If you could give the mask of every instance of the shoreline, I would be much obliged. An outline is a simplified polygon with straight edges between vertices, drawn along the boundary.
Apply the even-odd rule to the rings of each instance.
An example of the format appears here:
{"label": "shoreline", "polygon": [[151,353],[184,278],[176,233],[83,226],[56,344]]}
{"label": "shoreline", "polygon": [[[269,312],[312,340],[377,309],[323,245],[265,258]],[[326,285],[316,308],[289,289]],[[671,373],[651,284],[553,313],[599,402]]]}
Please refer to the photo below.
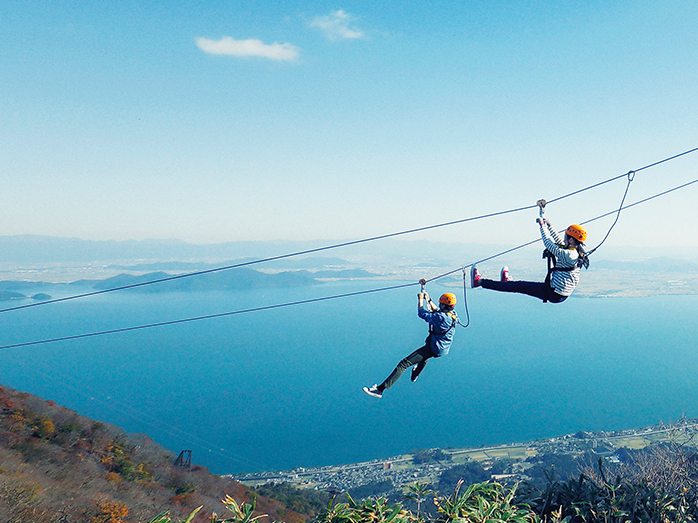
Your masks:
{"label": "shoreline", "polygon": [[440,453],[446,458],[426,463],[415,463],[414,454],[405,454],[363,462],[317,467],[297,467],[293,469],[261,472],[255,473],[222,475],[252,488],[268,483],[289,483],[298,488],[337,491],[344,491],[376,482],[390,480],[399,488],[418,482],[434,483],[443,471],[471,460],[476,461],[486,467],[498,460],[505,459],[514,462],[511,474],[493,474],[491,479],[521,481],[526,479],[526,470],[534,466],[530,461],[551,454],[577,455],[592,448],[611,462],[618,462],[614,453],[621,449],[636,450],[646,448],[657,443],[682,439],[690,442],[698,433],[698,418],[697,418],[615,431],[580,432],[535,440],[476,447],[423,449],[428,453]]}

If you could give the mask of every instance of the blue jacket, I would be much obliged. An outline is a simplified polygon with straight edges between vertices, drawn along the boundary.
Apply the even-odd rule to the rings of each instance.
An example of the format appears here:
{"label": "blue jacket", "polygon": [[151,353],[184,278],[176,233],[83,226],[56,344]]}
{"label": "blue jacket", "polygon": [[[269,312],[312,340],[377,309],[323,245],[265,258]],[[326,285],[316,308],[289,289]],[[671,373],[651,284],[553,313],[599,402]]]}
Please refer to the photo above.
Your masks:
{"label": "blue jacket", "polygon": [[426,340],[426,342],[430,347],[435,357],[439,357],[448,354],[453,338],[458,317],[455,311],[443,312],[444,311],[430,312],[426,303],[423,306],[418,308],[418,315],[428,323],[430,333]]}

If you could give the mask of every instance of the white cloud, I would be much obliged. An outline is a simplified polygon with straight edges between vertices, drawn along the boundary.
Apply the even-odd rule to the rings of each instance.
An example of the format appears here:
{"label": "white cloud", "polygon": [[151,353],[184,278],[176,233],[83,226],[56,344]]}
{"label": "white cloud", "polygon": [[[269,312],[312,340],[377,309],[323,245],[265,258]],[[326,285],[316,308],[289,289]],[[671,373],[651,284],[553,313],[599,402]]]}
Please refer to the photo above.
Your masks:
{"label": "white cloud", "polygon": [[201,37],[196,40],[197,46],[205,52],[210,54],[227,55],[241,57],[262,57],[274,60],[295,60],[299,55],[301,49],[289,43],[278,44],[280,43],[266,44],[257,39],[237,40],[231,37],[224,37],[219,40],[213,40]]}
{"label": "white cloud", "polygon": [[315,17],[311,23],[311,27],[317,27],[324,31],[326,35],[330,40],[363,38],[364,32],[355,28],[349,28],[349,24],[354,18],[342,10],[332,11],[329,15],[319,16]]}

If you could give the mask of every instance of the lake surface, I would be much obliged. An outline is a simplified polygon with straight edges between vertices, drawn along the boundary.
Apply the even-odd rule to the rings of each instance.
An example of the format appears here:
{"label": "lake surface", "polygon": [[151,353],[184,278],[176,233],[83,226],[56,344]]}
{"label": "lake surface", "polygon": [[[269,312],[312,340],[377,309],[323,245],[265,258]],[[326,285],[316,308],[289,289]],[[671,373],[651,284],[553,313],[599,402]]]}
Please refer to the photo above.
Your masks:
{"label": "lake surface", "polygon": [[[90,417],[119,425],[129,432],[145,433],[174,452],[193,449],[193,461],[221,474],[356,462],[402,454],[418,448],[478,446],[534,439],[585,430],[615,430],[698,416],[698,296],[599,299],[571,298],[561,305],[545,304],[524,296],[506,295],[479,289],[467,291],[472,324],[466,329],[459,328],[450,355],[431,361],[417,383],[411,384],[407,373],[380,401],[363,394],[361,387],[382,381],[400,359],[424,343],[426,324],[416,315],[416,287],[140,331],[0,351],[0,383],[50,399]],[[396,282],[346,282],[299,288],[241,292],[158,294],[128,291],[0,314],[0,345],[256,307],[391,285]],[[437,297],[445,288],[433,285],[429,292]],[[464,317],[462,288],[457,311]]]}

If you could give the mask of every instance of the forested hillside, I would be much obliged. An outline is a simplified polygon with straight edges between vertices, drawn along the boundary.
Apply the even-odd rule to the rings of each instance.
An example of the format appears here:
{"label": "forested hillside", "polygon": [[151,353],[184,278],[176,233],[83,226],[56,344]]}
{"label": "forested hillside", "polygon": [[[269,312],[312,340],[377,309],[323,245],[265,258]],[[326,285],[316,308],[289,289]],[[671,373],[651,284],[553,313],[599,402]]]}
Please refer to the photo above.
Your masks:
{"label": "forested hillside", "polygon": [[127,435],[117,427],[89,419],[49,401],[0,386],[0,521],[10,523],[52,523],[56,522],[87,523],[118,521],[127,523],[148,521],[167,509],[177,522],[199,506],[204,505],[194,521],[205,521],[214,512],[222,515],[228,513],[221,501],[227,494],[241,502],[257,499],[258,512],[268,514],[272,521],[281,520],[291,523],[297,523],[307,518],[284,507],[281,503],[259,496],[237,482],[211,474],[204,467],[194,466],[190,470],[174,466],[175,456],[144,436]]}

